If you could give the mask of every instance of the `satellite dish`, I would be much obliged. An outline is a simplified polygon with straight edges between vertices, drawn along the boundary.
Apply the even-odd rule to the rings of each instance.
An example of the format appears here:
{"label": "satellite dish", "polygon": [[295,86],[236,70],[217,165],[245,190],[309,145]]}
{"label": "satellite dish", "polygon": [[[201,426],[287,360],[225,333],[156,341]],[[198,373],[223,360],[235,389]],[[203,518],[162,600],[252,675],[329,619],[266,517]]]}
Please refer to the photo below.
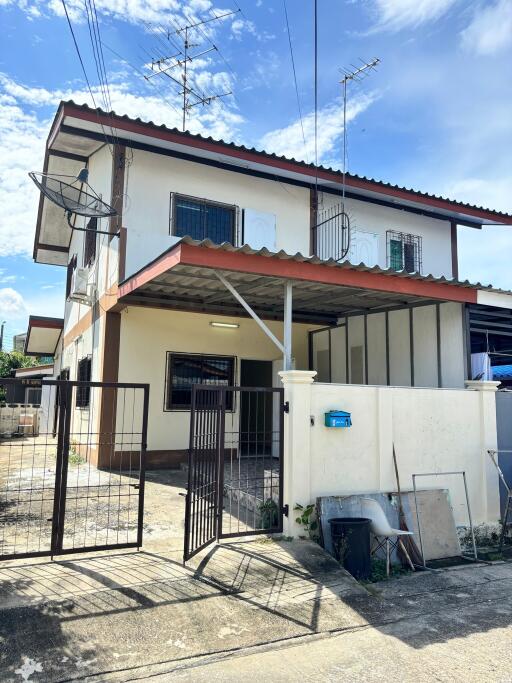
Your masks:
{"label": "satellite dish", "polygon": [[[94,191],[88,183],[88,170],[84,167],[77,176],[50,174],[34,172],[28,174],[45,197],[65,210],[68,223],[72,229],[77,229],[70,221],[72,214],[92,218],[98,218],[115,216],[117,211],[101,199]],[[73,179],[70,183],[62,179]]]}

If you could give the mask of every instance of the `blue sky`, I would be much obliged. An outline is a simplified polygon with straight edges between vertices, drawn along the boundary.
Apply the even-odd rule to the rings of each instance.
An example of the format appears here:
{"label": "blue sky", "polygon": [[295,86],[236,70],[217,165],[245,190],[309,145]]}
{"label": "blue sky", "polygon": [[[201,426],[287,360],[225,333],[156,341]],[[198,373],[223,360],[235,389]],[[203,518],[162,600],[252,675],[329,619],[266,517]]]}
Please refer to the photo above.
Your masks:
{"label": "blue sky", "polygon": [[[383,61],[378,71],[349,92],[349,169],[356,173],[506,211],[512,211],[512,80],[509,67],[512,56],[512,0],[319,0],[319,156],[322,163],[339,167],[341,154],[340,68],[376,56]],[[28,313],[62,315],[64,269],[32,264],[31,256],[38,195],[25,173],[41,168],[45,138],[60,98],[91,103],[59,0],[0,0],[0,20],[3,38],[0,49],[0,317],[7,322],[7,336],[24,329]],[[313,0],[287,0],[306,141],[304,146],[298,112],[282,0],[237,0],[242,11],[209,27],[209,37],[221,50],[195,62],[194,78],[206,93],[233,89],[234,95],[206,108],[196,107],[190,121],[190,130],[313,161]],[[176,91],[165,78],[149,84],[140,76],[149,55],[162,56],[165,40],[158,26],[171,29],[183,24],[183,17],[205,17],[236,9],[234,0],[96,0],[114,111],[175,126],[180,121]],[[487,228],[484,232],[460,229],[461,276],[512,289],[510,262],[512,228]],[[66,0],[97,103],[102,105],[82,0]]]}

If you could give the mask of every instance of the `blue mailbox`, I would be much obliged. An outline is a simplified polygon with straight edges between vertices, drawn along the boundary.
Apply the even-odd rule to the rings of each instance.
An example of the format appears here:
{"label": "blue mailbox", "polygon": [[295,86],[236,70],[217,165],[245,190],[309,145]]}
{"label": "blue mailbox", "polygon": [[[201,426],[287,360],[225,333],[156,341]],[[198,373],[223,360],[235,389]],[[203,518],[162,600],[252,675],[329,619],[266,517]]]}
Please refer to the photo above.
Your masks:
{"label": "blue mailbox", "polygon": [[332,410],[325,413],[325,426],[328,427],[343,428],[352,426],[351,414],[349,412],[338,410]]}

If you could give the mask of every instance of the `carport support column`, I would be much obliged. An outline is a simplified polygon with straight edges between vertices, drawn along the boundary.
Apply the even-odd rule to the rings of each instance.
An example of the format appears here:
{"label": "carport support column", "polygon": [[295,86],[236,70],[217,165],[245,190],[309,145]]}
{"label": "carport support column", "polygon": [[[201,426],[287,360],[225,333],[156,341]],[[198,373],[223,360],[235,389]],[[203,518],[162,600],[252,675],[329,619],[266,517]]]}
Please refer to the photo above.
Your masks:
{"label": "carport support column", "polygon": [[297,503],[305,506],[312,502],[311,497],[311,482],[310,478],[311,466],[310,438],[311,422],[311,398],[312,386],[316,371],[287,370],[279,372],[284,388],[284,401],[288,402],[289,410],[284,416],[283,489],[283,504],[288,506],[288,517],[284,517],[283,534],[294,537],[304,534],[304,529],[294,521],[298,514],[293,509]]}
{"label": "carport support column", "polygon": [[283,338],[284,342],[283,367],[285,371],[292,369],[292,307],[293,309],[292,300],[292,283],[288,281],[285,284],[284,316],[284,333]]}

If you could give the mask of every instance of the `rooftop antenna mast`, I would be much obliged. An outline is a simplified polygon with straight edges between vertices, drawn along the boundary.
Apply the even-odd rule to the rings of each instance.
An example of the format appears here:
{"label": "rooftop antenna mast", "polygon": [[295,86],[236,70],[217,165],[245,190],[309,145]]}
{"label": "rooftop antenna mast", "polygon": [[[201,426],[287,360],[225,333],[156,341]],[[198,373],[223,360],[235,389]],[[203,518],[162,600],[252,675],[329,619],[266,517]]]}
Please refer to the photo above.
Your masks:
{"label": "rooftop antenna mast", "polygon": [[[191,42],[191,33],[194,29],[203,33],[200,27],[236,14],[242,10],[238,9],[233,11],[214,16],[208,19],[189,23],[173,32],[167,32],[167,40],[171,42],[171,35],[176,35],[182,40],[183,46],[178,53],[151,61],[151,74],[143,76],[148,80],[159,75],[164,75],[182,87],[182,92],[179,93],[182,98],[182,130],[186,131],[187,115],[192,108],[199,105],[209,105],[214,100],[231,95],[232,91],[210,95],[198,92],[190,82],[188,67],[197,58],[219,49],[212,42],[212,47],[192,55],[188,52],[193,48],[197,47],[201,44]],[[181,74],[179,78],[175,78],[170,72],[176,68],[181,69]]]}
{"label": "rooftop antenna mast", "polygon": [[350,64],[351,70],[341,70],[344,75],[340,82],[343,88],[343,156],[342,179],[342,195],[343,207],[345,203],[345,184],[347,165],[347,128],[346,124],[347,114],[347,86],[349,81],[363,81],[371,72],[376,69],[380,62],[380,58],[375,58],[368,62],[364,62],[361,58],[361,66]]}

